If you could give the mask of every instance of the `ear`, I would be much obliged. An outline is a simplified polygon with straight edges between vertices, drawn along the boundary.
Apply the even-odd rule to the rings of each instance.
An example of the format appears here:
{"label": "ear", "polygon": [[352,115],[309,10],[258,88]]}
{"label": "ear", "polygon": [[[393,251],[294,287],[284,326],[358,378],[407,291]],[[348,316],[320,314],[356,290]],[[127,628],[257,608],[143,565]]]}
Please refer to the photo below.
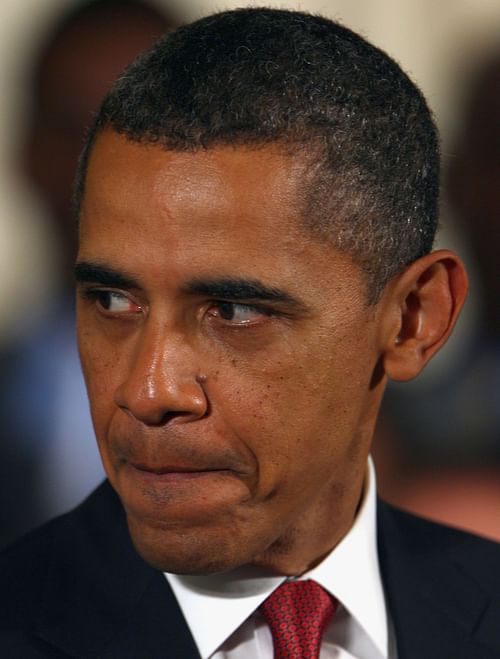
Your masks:
{"label": "ear", "polygon": [[466,297],[468,284],[464,265],[457,255],[447,250],[439,250],[416,260],[391,282],[384,293],[384,345],[383,358],[384,370],[390,379],[398,381],[410,380],[419,374],[431,358],[445,343],[452,331]]}

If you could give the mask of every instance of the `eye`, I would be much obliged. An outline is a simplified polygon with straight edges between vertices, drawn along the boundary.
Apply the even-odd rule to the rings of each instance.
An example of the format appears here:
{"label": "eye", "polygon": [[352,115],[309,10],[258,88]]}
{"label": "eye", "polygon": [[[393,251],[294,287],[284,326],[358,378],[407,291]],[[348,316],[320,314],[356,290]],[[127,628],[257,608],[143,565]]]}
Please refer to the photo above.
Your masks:
{"label": "eye", "polygon": [[95,302],[97,307],[101,312],[112,315],[138,314],[142,312],[142,307],[136,303],[125,294],[114,290],[98,289],[90,289],[83,292],[83,296]]}
{"label": "eye", "polygon": [[254,305],[250,305],[227,302],[220,302],[212,306],[208,311],[209,315],[213,317],[219,318],[229,324],[238,325],[247,325],[252,324],[261,320],[263,316],[271,315],[263,309]]}

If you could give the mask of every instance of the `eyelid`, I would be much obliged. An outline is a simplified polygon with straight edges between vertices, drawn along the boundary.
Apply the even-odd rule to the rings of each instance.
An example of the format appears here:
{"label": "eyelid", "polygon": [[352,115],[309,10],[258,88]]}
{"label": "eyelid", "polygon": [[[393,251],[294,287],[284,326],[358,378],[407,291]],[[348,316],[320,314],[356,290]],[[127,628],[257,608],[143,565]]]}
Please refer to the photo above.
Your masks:
{"label": "eyelid", "polygon": [[256,312],[265,315],[272,315],[273,313],[277,313],[277,311],[268,305],[260,303],[245,302],[239,301],[230,300],[228,301],[219,301],[219,304],[231,304],[237,307],[242,307],[246,309],[254,310]]}
{"label": "eyelid", "polygon": [[124,297],[131,298],[135,298],[134,294],[129,291],[129,290],[117,287],[102,285],[103,284],[82,283],[78,283],[77,287],[81,295],[85,296],[90,295],[90,296],[97,295],[103,293],[115,293]]}
{"label": "eyelid", "polygon": [[92,299],[96,299],[99,295],[107,293],[121,295],[124,297],[130,297],[129,293],[120,289],[100,285],[86,284],[78,284],[78,291],[82,297]]}
{"label": "eyelid", "polygon": [[253,310],[257,313],[265,315],[277,315],[281,312],[271,303],[263,302],[261,301],[255,302],[243,300],[225,299],[216,299],[208,301],[210,306],[232,305],[236,307],[242,307]]}
{"label": "eyelid", "polygon": [[286,311],[282,308],[283,304],[278,301],[257,299],[226,298],[222,297],[208,299],[208,303],[213,305],[230,304],[251,308],[261,313],[268,315],[288,315]]}

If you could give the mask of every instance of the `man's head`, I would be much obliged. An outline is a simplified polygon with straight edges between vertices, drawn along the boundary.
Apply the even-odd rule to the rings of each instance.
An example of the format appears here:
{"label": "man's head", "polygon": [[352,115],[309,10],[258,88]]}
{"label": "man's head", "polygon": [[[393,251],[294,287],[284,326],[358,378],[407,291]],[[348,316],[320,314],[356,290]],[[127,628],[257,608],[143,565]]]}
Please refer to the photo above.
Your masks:
{"label": "man's head", "polygon": [[356,35],[324,19],[297,13],[267,10],[240,10],[207,18],[170,35],[129,69],[105,99],[84,153],[77,190],[80,213],[80,248],[77,267],[79,343],[99,446],[108,476],[123,502],[134,544],[148,561],[166,570],[193,573],[219,571],[250,563],[288,574],[300,574],[332,549],[349,529],[360,499],[371,438],[386,380],[413,378],[447,338],[465,296],[465,277],[459,260],[448,251],[429,254],[436,217],[438,161],[435,130],[422,97],[395,64]]}

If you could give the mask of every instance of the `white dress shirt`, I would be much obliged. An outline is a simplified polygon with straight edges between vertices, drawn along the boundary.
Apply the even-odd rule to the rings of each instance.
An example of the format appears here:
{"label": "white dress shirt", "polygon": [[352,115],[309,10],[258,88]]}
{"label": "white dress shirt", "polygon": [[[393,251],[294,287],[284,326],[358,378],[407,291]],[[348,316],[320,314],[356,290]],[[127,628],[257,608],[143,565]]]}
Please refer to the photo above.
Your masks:
{"label": "white dress shirt", "polygon": [[[336,614],[326,630],[322,641],[320,659],[396,659],[394,639],[387,613],[379,568],[376,539],[376,489],[374,467],[369,459],[363,499],[352,527],[335,549],[316,567],[299,578],[313,579],[320,584],[338,600],[339,604]],[[200,653],[203,659],[273,659],[273,646],[271,631],[257,608],[287,577],[271,577],[252,567],[246,567],[225,574],[210,576],[189,576],[166,574]]]}

